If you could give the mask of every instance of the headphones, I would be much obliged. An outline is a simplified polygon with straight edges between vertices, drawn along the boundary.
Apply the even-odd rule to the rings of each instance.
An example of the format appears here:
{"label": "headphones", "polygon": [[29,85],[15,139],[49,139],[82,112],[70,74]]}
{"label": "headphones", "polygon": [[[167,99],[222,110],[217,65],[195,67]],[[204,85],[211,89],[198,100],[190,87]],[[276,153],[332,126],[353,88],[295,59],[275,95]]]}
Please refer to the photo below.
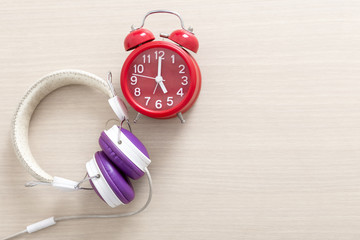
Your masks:
{"label": "headphones", "polygon": [[[131,202],[134,198],[135,194],[129,178],[136,180],[140,178],[146,173],[149,183],[150,190],[148,199],[144,207],[137,211],[123,214],[103,215],[88,215],[57,217],[52,217],[30,225],[23,231],[5,239],[9,239],[24,233],[31,233],[53,225],[59,221],[82,218],[88,218],[121,217],[133,215],[142,211],[147,207],[151,199],[152,189],[151,177],[147,167],[151,162],[148,152],[145,147],[138,138],[129,131],[121,127],[123,122],[128,120],[127,108],[122,100],[116,95],[111,82],[111,74],[110,72],[107,81],[88,72],[77,70],[62,70],[48,74],[35,83],[26,93],[22,99],[17,109],[13,120],[12,131],[12,143],[17,157],[28,172],[39,181],[27,183],[26,186],[30,187],[38,185],[50,185],[59,188],[75,190],[86,190],[93,189],[100,198],[111,207],[115,207],[121,205]],[[80,181],[74,181],[60,177],[50,175],[41,168],[33,156],[30,149],[28,139],[28,130],[31,117],[35,109],[41,101],[50,93],[61,87],[75,84],[85,85],[99,90],[109,97],[109,104],[121,122],[120,126],[114,125],[109,129],[102,132],[99,138],[99,144],[102,150],[95,153],[91,160],[86,163],[86,167],[87,173],[84,179]],[[88,180],[93,188],[87,188],[81,187],[81,184]]]}
{"label": "headphones", "polygon": [[127,36],[124,41],[124,47],[126,51],[132,50],[140,45],[154,40],[155,38],[153,34],[150,30],[143,28],[145,23],[146,18],[150,15],[160,13],[166,13],[174,15],[178,17],[180,21],[182,29],[178,29],[174,31],[169,35],[163,33],[159,36],[167,38],[170,40],[195,53],[197,52],[199,47],[199,43],[193,32],[193,28],[191,27],[185,29],[183,21],[181,17],[178,13],[172,11],[162,10],[155,10],[147,13],[144,17],[141,26],[137,28],[131,25],[131,32]]}

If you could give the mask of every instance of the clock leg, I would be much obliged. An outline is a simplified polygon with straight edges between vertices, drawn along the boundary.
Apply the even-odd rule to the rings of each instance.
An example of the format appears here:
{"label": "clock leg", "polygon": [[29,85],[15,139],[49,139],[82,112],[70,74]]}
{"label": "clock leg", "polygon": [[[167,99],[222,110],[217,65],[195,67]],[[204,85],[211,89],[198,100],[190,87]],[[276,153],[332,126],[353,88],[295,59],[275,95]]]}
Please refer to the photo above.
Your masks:
{"label": "clock leg", "polygon": [[135,123],[140,119],[142,115],[139,113],[138,112],[134,120],[132,121]]}
{"label": "clock leg", "polygon": [[183,117],[182,113],[180,112],[178,113],[177,114],[177,115],[180,120],[182,124],[186,122],[184,118]]}

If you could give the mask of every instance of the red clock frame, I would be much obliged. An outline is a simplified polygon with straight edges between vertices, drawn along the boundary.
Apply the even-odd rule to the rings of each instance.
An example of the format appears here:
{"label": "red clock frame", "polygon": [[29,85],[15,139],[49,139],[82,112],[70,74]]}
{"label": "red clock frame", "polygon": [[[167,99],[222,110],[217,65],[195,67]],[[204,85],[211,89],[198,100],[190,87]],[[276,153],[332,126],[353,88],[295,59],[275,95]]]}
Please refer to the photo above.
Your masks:
{"label": "red clock frame", "polygon": [[[191,55],[185,50],[179,46],[169,42],[163,41],[152,41],[144,44],[135,49],[127,58],[124,63],[122,68],[120,80],[121,88],[124,96],[130,105],[138,112],[144,115],[154,118],[171,118],[176,116],[179,112],[183,113],[187,111],[195,102],[199,94],[201,86],[201,75],[200,70],[198,65]],[[183,58],[189,69],[190,80],[190,84],[189,88],[188,93],[180,103],[172,108],[165,110],[160,111],[147,109],[136,102],[133,98],[129,90],[127,83],[128,79],[127,78],[130,66],[136,57],[144,51],[156,47],[160,47],[169,49],[179,54],[179,56]]]}

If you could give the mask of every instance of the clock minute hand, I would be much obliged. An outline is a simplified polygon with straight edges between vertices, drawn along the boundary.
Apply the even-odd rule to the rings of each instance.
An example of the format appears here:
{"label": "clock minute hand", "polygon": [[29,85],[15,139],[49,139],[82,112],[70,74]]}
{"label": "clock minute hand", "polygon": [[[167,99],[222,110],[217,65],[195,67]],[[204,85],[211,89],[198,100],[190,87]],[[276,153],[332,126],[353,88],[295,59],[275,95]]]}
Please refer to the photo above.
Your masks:
{"label": "clock minute hand", "polygon": [[161,67],[162,59],[159,55],[158,60],[158,68],[157,77],[161,77]]}
{"label": "clock minute hand", "polygon": [[162,59],[160,56],[158,59],[158,73],[155,79],[157,83],[157,84],[154,91],[154,93],[158,84],[159,84],[164,94],[166,94],[168,92],[163,82],[164,81],[161,75],[161,67]]}

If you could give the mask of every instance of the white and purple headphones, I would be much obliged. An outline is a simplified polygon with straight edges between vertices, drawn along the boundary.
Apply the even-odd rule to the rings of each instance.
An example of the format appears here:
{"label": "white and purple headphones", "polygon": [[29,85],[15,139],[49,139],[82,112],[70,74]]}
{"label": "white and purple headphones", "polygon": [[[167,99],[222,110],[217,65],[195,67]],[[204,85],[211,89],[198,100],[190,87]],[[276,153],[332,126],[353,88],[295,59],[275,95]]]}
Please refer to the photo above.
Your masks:
{"label": "white and purple headphones", "polygon": [[107,203],[110,207],[114,207],[131,202],[134,198],[135,194],[129,178],[136,180],[143,176],[145,172],[149,181],[149,197],[144,207],[137,211],[123,214],[103,215],[87,215],[56,217],[52,217],[28,226],[25,230],[5,239],[12,238],[24,233],[31,233],[53,225],[59,221],[82,218],[111,217],[121,217],[133,215],[145,209],[151,200],[151,177],[147,168],[151,161],[148,153],[145,147],[138,138],[129,131],[121,127],[115,125],[109,129],[102,132],[99,139],[99,143],[102,150],[95,153],[92,159],[86,163],[87,176],[81,181],[74,181],[67,179],[50,175],[41,168],[34,158],[31,152],[28,141],[28,132],[30,120],[33,113],[38,104],[50,93],[59,88],[64,86],[78,84],[93,87],[103,92],[109,97],[108,101],[121,123],[128,119],[127,108],[120,98],[116,96],[111,81],[111,77],[106,81],[90,73],[78,70],[61,70],[45,76],[38,81],[30,88],[22,99],[18,107],[13,120],[12,141],[16,155],[27,171],[39,181],[27,183],[26,186],[34,186],[40,184],[44,184],[51,185],[55,187],[75,190],[88,189],[79,186],[88,179],[92,188],[103,201]]}

